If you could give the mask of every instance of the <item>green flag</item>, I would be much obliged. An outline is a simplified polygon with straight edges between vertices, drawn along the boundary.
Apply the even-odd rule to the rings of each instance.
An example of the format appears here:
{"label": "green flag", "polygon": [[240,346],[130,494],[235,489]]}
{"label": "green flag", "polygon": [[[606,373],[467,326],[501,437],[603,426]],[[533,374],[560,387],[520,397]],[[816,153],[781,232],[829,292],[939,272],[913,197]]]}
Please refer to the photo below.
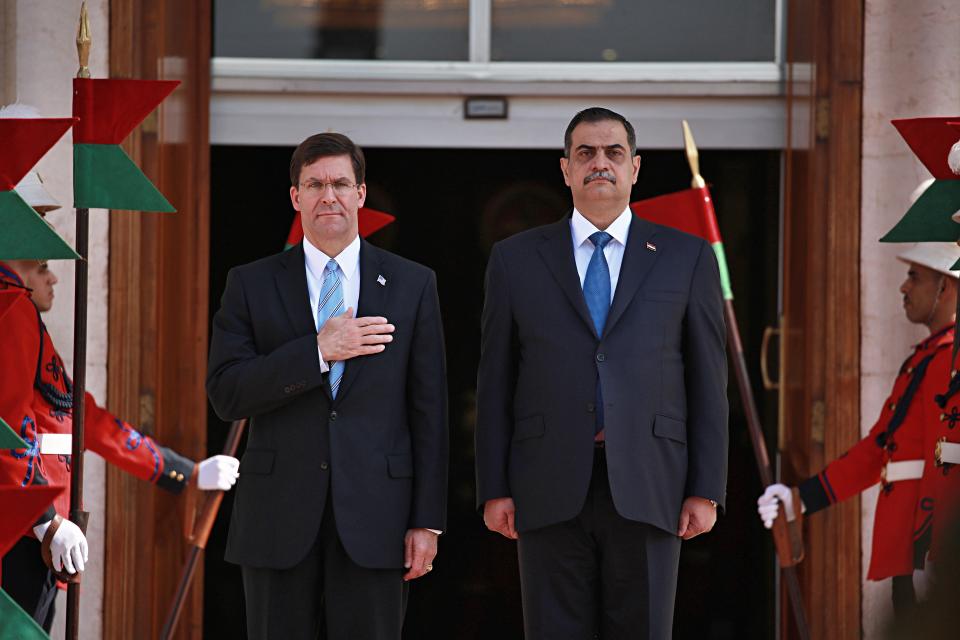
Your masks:
{"label": "green flag", "polygon": [[27,449],[29,447],[11,427],[0,417],[0,450],[13,449]]}
{"label": "green flag", "polygon": [[48,640],[49,636],[42,629],[6,592],[0,589],[0,640]]}
{"label": "green flag", "polygon": [[78,255],[44,220],[33,208],[28,205],[16,191],[0,191],[0,227],[3,231],[0,235],[0,259],[78,259]]}

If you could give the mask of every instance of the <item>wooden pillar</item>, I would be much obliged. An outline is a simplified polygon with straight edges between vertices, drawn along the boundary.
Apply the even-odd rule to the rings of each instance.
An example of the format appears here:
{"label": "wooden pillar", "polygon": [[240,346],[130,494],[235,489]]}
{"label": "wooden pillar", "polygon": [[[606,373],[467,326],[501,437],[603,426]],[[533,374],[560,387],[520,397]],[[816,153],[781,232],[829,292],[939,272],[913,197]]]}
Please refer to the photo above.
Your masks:
{"label": "wooden pillar", "polygon": [[[110,409],[140,427],[161,443],[197,460],[206,455],[206,399],[203,385],[207,355],[209,219],[209,114],[211,7],[210,0],[110,0],[110,73],[112,77],[180,80],[183,84],[130,137],[124,148],[177,209],[173,214],[112,212],[110,229],[108,393]],[[107,476],[107,515],[104,638],[153,638],[159,632],[187,551],[183,535],[184,501],[110,467]],[[179,638],[202,637],[202,568],[181,619]]]}
{"label": "wooden pillar", "polygon": [[[782,440],[784,481],[795,482],[815,473],[860,439],[860,193],[862,93],[863,2],[814,1],[788,4],[788,148],[786,153],[784,266]],[[861,631],[861,556],[859,499],[852,499],[806,519],[807,560],[800,567],[812,638],[860,639]],[[789,631],[791,620],[785,608],[782,627]]]}

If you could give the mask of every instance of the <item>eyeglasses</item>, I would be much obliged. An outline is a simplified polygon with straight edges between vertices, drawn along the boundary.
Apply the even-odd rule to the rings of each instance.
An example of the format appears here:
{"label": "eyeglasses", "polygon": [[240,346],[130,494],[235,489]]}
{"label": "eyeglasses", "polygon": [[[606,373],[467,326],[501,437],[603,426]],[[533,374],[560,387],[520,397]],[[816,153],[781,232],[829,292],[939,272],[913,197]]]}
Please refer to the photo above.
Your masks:
{"label": "eyeglasses", "polygon": [[299,185],[301,189],[311,196],[319,196],[326,192],[327,187],[331,187],[337,196],[345,196],[350,194],[353,190],[357,189],[360,185],[347,182],[348,181],[339,181],[326,183],[314,180],[310,180]]}

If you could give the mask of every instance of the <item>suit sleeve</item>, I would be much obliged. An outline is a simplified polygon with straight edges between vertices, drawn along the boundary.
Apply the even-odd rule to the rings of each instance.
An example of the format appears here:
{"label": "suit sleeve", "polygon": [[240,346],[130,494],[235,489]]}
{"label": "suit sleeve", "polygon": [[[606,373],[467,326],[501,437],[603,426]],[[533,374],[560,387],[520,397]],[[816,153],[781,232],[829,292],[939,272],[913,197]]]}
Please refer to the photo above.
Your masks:
{"label": "suit sleeve", "polygon": [[414,488],[409,528],[427,528],[441,530],[446,529],[446,516],[449,450],[449,438],[445,355],[443,330],[435,275],[431,273],[420,298],[408,365],[407,382],[408,424],[411,433],[414,465]]}
{"label": "suit sleeve", "polygon": [[85,397],[85,447],[93,451],[112,464],[138,478],[152,483],[172,493],[180,493],[188,484],[193,474],[195,465],[194,461],[179,454],[171,449],[159,445],[152,439],[98,405],[92,395],[87,393]]}
{"label": "suit sleeve", "polygon": [[263,413],[277,408],[298,396],[323,384],[317,349],[316,335],[310,334],[292,340],[265,354],[259,352],[256,344],[249,304],[251,292],[246,289],[240,271],[233,269],[229,273],[220,308],[214,316],[206,386],[210,402],[220,418],[229,421]]}
{"label": "suit sleeve", "polygon": [[494,245],[487,267],[484,303],[481,320],[481,347],[477,387],[477,421],[475,435],[477,490],[477,505],[480,509],[488,500],[511,496],[508,475],[508,457],[513,428],[513,397],[517,372],[516,352],[514,348],[514,325],[511,307],[507,274],[499,246]]}
{"label": "suit sleeve", "polygon": [[685,494],[714,500],[722,507],[725,503],[728,453],[728,422],[726,336],[719,271],[715,254],[708,243],[702,242],[692,280],[684,331],[684,353],[685,381],[688,407],[687,424],[689,467]]}

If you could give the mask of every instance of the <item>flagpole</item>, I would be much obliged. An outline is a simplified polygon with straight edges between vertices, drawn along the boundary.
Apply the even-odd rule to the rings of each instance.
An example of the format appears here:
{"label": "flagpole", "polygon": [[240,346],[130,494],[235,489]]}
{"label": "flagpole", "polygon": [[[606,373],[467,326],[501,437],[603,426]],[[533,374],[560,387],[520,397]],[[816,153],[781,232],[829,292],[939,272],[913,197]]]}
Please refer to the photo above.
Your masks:
{"label": "flagpole", "polygon": [[[76,251],[81,258],[76,261],[75,282],[75,303],[74,326],[72,442],[70,502],[70,520],[86,531],[88,513],[83,510],[83,467],[85,403],[88,282],[89,208],[76,208]],[[90,73],[88,65],[91,42],[87,9],[83,1],[76,43],[78,51],[79,65],[78,78],[90,78]],[[80,581],[68,583],[65,638],[76,640],[79,634],[79,609]]]}
{"label": "flagpole", "polygon": [[[775,481],[746,364],[740,332],[733,304],[732,293],[728,293],[724,298],[724,313],[727,331],[727,341],[737,384],[747,421],[748,430],[757,466],[763,486],[768,486]],[[809,632],[801,590],[795,566],[780,566],[787,587],[798,635],[803,640],[809,639]],[[699,189],[706,187],[706,183],[699,171],[699,158],[697,149],[688,123],[685,119],[682,123],[685,150],[692,175],[692,188]],[[775,536],[775,542],[782,545],[787,536]],[[785,527],[785,520],[778,518],[774,526]],[[710,206],[711,223],[716,225],[715,213]]]}

